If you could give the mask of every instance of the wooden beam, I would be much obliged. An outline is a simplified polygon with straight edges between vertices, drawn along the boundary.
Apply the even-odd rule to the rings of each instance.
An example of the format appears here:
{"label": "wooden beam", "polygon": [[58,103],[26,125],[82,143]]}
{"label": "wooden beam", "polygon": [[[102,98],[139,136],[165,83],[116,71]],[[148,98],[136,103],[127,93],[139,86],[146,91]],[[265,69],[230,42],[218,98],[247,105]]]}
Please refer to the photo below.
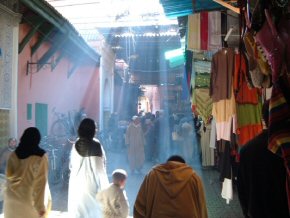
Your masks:
{"label": "wooden beam", "polygon": [[62,51],[54,62],[53,64],[52,62],[52,69],[51,67],[52,71],[53,71],[61,60],[65,55],[64,51],[63,53]]}
{"label": "wooden beam", "polygon": [[23,39],[20,43],[19,46],[18,53],[20,54],[24,48],[26,44],[27,44],[37,31],[44,22],[45,21],[41,20],[39,21],[37,22],[39,23],[36,23]]}
{"label": "wooden beam", "polygon": [[23,15],[20,23],[22,24],[26,24],[30,25],[34,24],[38,22],[40,18],[39,16],[32,13],[30,12],[32,11],[28,11],[23,14]]}
{"label": "wooden beam", "polygon": [[52,28],[47,28],[47,30],[42,34],[45,34],[40,36],[42,37],[39,37],[38,41],[32,46],[31,51],[31,55],[33,55],[45,40],[47,40],[50,35],[55,29],[54,27],[50,27]]}
{"label": "wooden beam", "polygon": [[61,36],[57,37],[56,41],[54,42],[50,48],[38,61],[37,72],[41,69],[44,64],[47,64],[47,62],[55,53],[63,44],[67,39],[67,35],[63,36],[62,34]]}
{"label": "wooden beam", "polygon": [[222,0],[212,0],[215,2],[229,9],[238,14],[240,14],[240,9],[236,7],[235,7],[228,3]]}
{"label": "wooden beam", "polygon": [[76,70],[80,64],[79,61],[75,61],[71,69],[68,71],[67,78],[71,78],[70,77]]}

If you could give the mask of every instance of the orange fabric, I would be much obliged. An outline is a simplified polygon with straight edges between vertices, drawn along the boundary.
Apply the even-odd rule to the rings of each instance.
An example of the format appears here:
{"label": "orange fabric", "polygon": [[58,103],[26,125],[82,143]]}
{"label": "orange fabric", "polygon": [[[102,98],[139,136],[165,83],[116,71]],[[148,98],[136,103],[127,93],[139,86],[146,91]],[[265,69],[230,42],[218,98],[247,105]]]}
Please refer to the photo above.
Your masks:
{"label": "orange fabric", "polygon": [[[250,89],[247,84],[246,77],[247,70],[246,61],[244,56],[236,53],[235,58],[235,63],[234,82],[234,90],[237,104],[238,103],[243,104],[247,103],[256,104],[258,103],[258,90],[259,89],[255,88]],[[242,61],[239,60],[243,59],[242,60]]]}
{"label": "orange fabric", "polygon": [[261,124],[257,124],[253,125],[250,125],[238,128],[238,144],[240,147],[244,145],[249,141],[262,132],[263,128]]}

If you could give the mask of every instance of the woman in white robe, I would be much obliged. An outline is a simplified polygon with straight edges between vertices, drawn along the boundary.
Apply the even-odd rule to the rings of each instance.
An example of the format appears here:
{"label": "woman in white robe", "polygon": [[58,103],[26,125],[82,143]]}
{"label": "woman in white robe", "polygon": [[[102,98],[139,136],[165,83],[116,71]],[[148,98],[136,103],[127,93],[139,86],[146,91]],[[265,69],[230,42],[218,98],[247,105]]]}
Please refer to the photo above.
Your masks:
{"label": "woman in white robe", "polygon": [[46,190],[48,173],[48,158],[43,149],[39,148],[39,145],[41,137],[37,128],[31,127],[25,130],[20,140],[19,146],[16,149],[9,157],[6,170],[6,175],[7,185],[4,196],[4,204],[3,209],[5,218],[37,218],[46,216],[47,209],[45,205],[45,196],[51,194],[47,193],[49,189]]}
{"label": "woman in white robe", "polygon": [[71,151],[70,168],[69,190],[68,195],[68,210],[70,218],[94,218],[101,217],[101,210],[95,198],[96,194],[101,190],[107,187],[109,183],[105,167],[105,163],[106,159],[104,150],[101,145],[94,137],[96,128],[95,123],[92,119],[86,118],[81,123],[78,130],[79,138],[76,142]]}

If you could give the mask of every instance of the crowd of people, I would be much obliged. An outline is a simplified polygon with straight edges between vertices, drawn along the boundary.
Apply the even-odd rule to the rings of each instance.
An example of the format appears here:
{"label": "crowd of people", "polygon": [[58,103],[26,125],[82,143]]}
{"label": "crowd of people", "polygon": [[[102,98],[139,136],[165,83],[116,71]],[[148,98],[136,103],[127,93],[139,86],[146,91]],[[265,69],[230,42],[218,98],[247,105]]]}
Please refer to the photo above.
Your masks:
{"label": "crowd of people", "polygon": [[[78,138],[72,148],[70,159],[70,172],[68,198],[68,213],[70,218],[94,218],[98,217],[111,218],[125,218],[129,216],[129,205],[125,190],[127,178],[127,172],[123,169],[115,169],[112,174],[112,181],[110,185],[106,169],[106,154],[101,144],[95,137],[96,128],[95,121],[89,118],[85,118],[81,122],[78,129]],[[163,139],[162,134],[167,131],[172,132],[168,124],[167,129],[159,128],[159,133],[153,132],[158,136],[161,143],[154,158],[161,158],[162,162],[154,166],[146,175],[139,189],[133,208],[133,218],[146,218],[189,217],[208,218],[204,188],[202,180],[188,163],[186,159],[191,159],[192,155],[172,155],[167,152],[169,148],[178,153],[178,149],[174,150],[174,144],[168,139]],[[51,208],[51,197],[48,182],[48,158],[45,151],[39,147],[41,136],[39,130],[33,126],[25,130],[16,149],[10,153],[6,168],[6,186],[4,196],[4,218],[22,218],[47,217]],[[245,217],[276,217],[285,218],[289,216],[285,186],[285,169],[283,165],[283,161],[266,149],[267,139],[267,129],[265,131],[248,143],[242,150],[238,177],[238,191],[241,204]],[[157,149],[146,147],[147,143],[154,141],[156,137],[150,136],[148,141],[147,134],[163,122],[161,113],[155,117],[146,113],[145,117],[133,116],[126,132],[125,142],[127,146],[128,157],[131,173],[140,173],[144,161],[146,157],[145,149]],[[187,117],[180,118],[177,126],[173,126],[174,131],[178,130],[178,126],[182,128],[183,143],[187,145],[192,139],[191,132],[195,126],[189,122]],[[263,108],[263,115],[266,125],[268,118],[268,105]],[[186,147],[180,151],[193,152]],[[165,154],[169,154],[167,158],[163,161]],[[177,120],[173,117],[173,123]]]}
{"label": "crowd of people", "polygon": [[[105,151],[99,141],[94,137],[96,129],[95,121],[89,118],[85,118],[81,123],[78,129],[78,138],[72,149],[70,159],[70,173],[68,197],[68,209],[69,217],[74,218],[81,218],[100,217],[111,218],[116,217],[120,218],[129,216],[129,205],[124,188],[127,180],[127,172],[122,169],[117,169],[112,172],[112,182],[110,185],[106,169],[106,156]],[[10,218],[27,217],[31,218],[36,217],[47,217],[51,208],[51,197],[48,182],[48,158],[45,151],[39,147],[41,138],[39,130],[33,126],[25,130],[15,151],[12,151],[7,162],[6,173],[6,187],[4,195],[4,202],[3,209],[5,218]],[[206,207],[203,187],[200,178],[181,156],[176,155],[170,158],[158,167],[153,168],[149,173],[147,179],[152,174],[150,181],[155,182],[164,175],[164,182],[171,173],[172,185],[182,177],[186,178],[180,184],[180,189],[171,193],[167,192],[173,188],[168,187],[168,190],[158,186],[160,198],[166,199],[171,202],[172,194],[181,200],[196,199],[186,205],[188,211],[182,211],[185,215],[197,217],[207,217]],[[134,217],[168,217],[172,211],[163,211],[163,215],[159,214],[157,206],[150,212],[150,216],[141,207],[141,203],[144,207],[144,197],[147,199],[146,195],[152,195],[151,191],[146,190],[145,179],[140,189],[134,208]],[[144,137],[143,130],[141,126],[141,120],[138,116],[134,116],[131,123],[128,128],[126,136],[126,143],[128,143],[128,154],[132,152],[135,141],[130,138],[130,131],[133,137],[139,134]],[[145,141],[143,141],[143,157],[129,159],[130,168],[139,171],[143,165],[139,164],[144,160],[144,145]],[[136,131],[129,129],[138,127]],[[195,190],[191,194],[187,190]],[[187,186],[186,190],[181,187]],[[184,199],[177,196],[184,196]],[[194,210],[190,209],[193,205]]]}
{"label": "crowd of people", "polygon": [[[162,111],[156,111],[155,114],[149,112],[145,113],[140,112],[138,115],[134,115],[129,122],[125,130],[126,131],[120,130],[118,123],[118,115],[115,113],[112,114],[108,122],[108,130],[113,139],[119,136],[118,132],[121,132],[121,138],[124,137],[124,146],[128,151],[128,157],[132,173],[136,172],[140,172],[141,167],[144,160],[154,163],[159,163],[163,162],[172,154],[177,154],[183,156],[188,163],[192,163],[195,159],[200,159],[201,151],[197,136],[201,124],[199,118],[193,114],[173,114],[165,113]],[[122,139],[118,139],[112,144],[117,148],[123,145],[118,145],[123,142]]]}

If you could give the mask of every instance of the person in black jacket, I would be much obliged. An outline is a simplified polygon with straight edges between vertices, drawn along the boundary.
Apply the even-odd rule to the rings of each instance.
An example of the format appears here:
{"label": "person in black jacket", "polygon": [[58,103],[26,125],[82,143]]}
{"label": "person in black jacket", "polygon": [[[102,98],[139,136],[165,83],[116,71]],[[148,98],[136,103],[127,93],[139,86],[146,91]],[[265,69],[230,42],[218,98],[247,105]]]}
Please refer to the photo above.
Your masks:
{"label": "person in black jacket", "polygon": [[[274,154],[267,148],[268,144],[268,131],[266,128],[265,130],[249,142],[241,149],[240,156],[240,163],[238,171],[238,178],[237,183],[239,199],[245,218],[289,218],[289,213],[287,201],[286,182],[286,170],[284,166],[283,159],[277,155]],[[266,101],[262,110],[263,116],[266,126],[268,126],[269,110],[269,101]]]}

